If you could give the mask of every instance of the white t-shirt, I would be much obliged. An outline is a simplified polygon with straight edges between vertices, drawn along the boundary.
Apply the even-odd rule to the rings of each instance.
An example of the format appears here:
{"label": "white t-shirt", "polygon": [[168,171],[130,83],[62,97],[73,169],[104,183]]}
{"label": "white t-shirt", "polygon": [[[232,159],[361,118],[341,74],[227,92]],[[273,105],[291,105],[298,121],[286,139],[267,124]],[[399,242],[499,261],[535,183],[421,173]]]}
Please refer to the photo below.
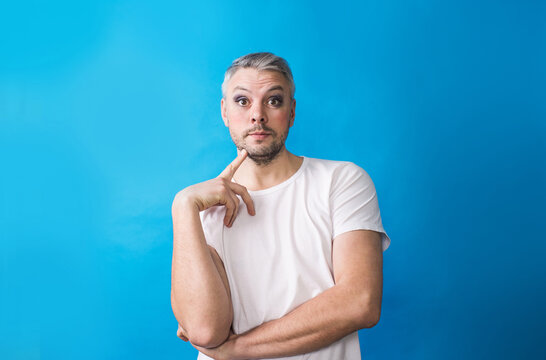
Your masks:
{"label": "white t-shirt", "polygon": [[[326,160],[304,157],[302,165],[288,180],[262,191],[248,191],[254,202],[256,216],[250,216],[241,198],[238,214],[231,228],[224,227],[225,206],[215,206],[200,213],[207,243],[215,248],[224,264],[230,286],[234,311],[233,330],[237,335],[269,321],[280,318],[301,304],[316,296],[334,285],[332,258],[333,239],[344,232],[360,229],[374,230],[381,233],[383,251],[390,245],[390,239],[383,228],[374,184],[365,170],[351,162]],[[283,358],[322,360],[360,359],[360,349],[358,335],[354,332],[327,347],[308,354]],[[211,359],[200,352],[198,359]]]}

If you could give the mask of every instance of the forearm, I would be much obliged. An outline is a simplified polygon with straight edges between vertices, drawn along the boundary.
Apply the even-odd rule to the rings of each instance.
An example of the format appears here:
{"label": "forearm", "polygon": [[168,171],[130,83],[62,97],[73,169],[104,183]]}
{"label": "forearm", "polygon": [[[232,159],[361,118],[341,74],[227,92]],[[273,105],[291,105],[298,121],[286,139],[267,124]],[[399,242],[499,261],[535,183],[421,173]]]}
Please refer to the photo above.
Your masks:
{"label": "forearm", "polygon": [[171,299],[173,311],[178,321],[187,333],[192,342],[206,346],[223,341],[228,335],[233,315],[233,311],[226,287],[219,273],[206,243],[197,207],[186,201],[173,202],[173,246]]}
{"label": "forearm", "polygon": [[358,297],[351,288],[336,285],[301,305],[283,317],[263,324],[236,337],[232,341],[237,354],[237,358],[244,359],[272,358],[296,355],[311,352],[327,346],[353,332],[365,327],[372,327],[375,323],[372,316],[366,317],[365,302],[355,301]]}

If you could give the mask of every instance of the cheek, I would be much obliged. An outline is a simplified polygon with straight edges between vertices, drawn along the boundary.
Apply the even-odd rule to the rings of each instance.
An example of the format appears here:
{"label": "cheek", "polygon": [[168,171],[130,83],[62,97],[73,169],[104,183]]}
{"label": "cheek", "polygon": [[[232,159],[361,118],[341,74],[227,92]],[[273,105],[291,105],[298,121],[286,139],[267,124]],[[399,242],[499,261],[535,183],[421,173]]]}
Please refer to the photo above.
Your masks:
{"label": "cheek", "polygon": [[289,122],[290,114],[290,113],[289,109],[285,110],[280,110],[273,113],[271,118],[275,119],[275,121],[280,123]]}
{"label": "cheek", "polygon": [[246,131],[248,127],[246,123],[242,118],[235,116],[232,115],[229,119],[229,125],[230,133],[236,136],[240,137]]}
{"label": "cheek", "polygon": [[228,109],[228,112],[234,114],[243,114],[247,111],[246,110],[244,107],[238,106],[234,104],[230,104],[227,109]]}
{"label": "cheek", "polygon": [[248,114],[243,110],[240,108],[232,108],[228,113],[228,117],[230,121],[230,125],[231,123],[236,128],[244,126],[244,125],[247,121]]}

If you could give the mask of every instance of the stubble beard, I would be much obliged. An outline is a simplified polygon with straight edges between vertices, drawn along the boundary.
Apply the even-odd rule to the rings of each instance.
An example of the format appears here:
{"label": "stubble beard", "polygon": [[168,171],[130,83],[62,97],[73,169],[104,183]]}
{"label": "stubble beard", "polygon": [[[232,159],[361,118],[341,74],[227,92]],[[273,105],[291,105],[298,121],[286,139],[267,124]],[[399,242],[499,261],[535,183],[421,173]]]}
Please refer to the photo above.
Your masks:
{"label": "stubble beard", "polygon": [[[238,135],[232,132],[230,127],[230,134],[233,142],[239,150],[246,149],[249,157],[257,166],[266,166],[279,156],[285,145],[285,142],[287,138],[290,126],[288,125],[285,131],[279,135],[274,131],[266,126],[262,126],[258,128],[255,128],[246,132],[241,136]],[[273,139],[270,145],[265,146],[260,144],[259,142],[255,145],[251,145],[247,144],[246,139],[249,135],[247,134],[258,131],[267,131]]]}

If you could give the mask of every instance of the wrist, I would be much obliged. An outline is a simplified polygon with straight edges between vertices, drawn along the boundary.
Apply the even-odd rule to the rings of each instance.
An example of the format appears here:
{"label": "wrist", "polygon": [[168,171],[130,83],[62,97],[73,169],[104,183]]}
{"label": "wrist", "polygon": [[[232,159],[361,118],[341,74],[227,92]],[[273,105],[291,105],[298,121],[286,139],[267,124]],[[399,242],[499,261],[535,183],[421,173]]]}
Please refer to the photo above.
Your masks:
{"label": "wrist", "polygon": [[200,211],[196,201],[191,195],[191,194],[184,189],[177,193],[173,201],[172,207],[174,212],[175,209],[179,209],[184,212],[190,211],[194,211],[198,213]]}
{"label": "wrist", "polygon": [[238,360],[251,360],[252,358],[248,352],[248,348],[245,344],[245,339],[243,336],[239,335],[234,335],[228,340],[231,344],[232,349],[235,356],[234,358]]}

